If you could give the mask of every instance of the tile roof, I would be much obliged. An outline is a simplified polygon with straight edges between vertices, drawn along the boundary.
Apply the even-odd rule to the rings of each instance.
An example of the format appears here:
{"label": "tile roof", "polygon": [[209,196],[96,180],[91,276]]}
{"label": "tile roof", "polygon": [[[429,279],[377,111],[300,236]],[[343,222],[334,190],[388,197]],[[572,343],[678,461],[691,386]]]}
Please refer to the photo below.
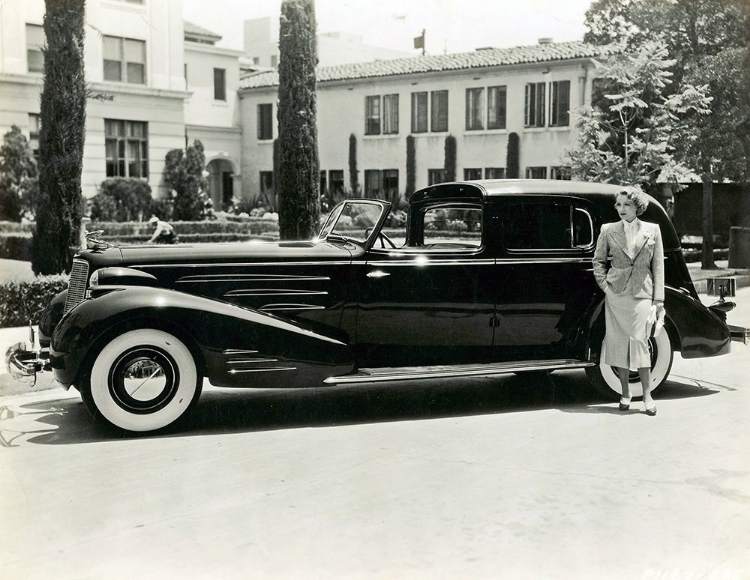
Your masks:
{"label": "tile roof", "polygon": [[[421,56],[417,57],[348,64],[318,68],[317,73],[318,82],[385,77],[433,72],[467,70],[508,65],[559,61],[582,58],[604,58],[615,50],[611,47],[593,45],[577,41],[504,48],[488,48],[465,53]],[[241,81],[240,89],[248,89],[278,86],[278,71],[269,71],[250,75]]]}
{"label": "tile roof", "polygon": [[183,20],[184,29],[184,33],[186,36],[203,37],[207,39],[216,41],[221,40],[221,36],[213,32],[199,26],[186,20]]}

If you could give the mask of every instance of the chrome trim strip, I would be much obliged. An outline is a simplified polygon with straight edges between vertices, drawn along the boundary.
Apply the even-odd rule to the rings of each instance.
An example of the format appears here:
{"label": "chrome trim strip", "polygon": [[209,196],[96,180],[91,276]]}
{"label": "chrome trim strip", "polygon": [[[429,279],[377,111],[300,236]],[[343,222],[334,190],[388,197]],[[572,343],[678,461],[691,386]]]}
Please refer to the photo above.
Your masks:
{"label": "chrome trim strip", "polygon": [[256,350],[231,349],[226,349],[222,351],[222,354],[227,355],[252,354],[256,354],[260,351]]}
{"label": "chrome trim strip", "polygon": [[352,261],[299,261],[297,262],[290,261],[286,262],[231,262],[211,263],[153,264],[140,264],[129,266],[131,268],[138,268],[142,269],[155,268],[200,268],[202,267],[214,269],[218,267],[239,267],[292,266],[350,265]]}
{"label": "chrome trim strip", "polygon": [[497,265],[534,264],[544,264],[567,263],[585,263],[592,264],[592,258],[578,257],[560,257],[558,258],[547,258],[527,259],[525,260],[516,258],[514,259],[497,259]]}
{"label": "chrome trim strip", "polygon": [[226,361],[226,365],[227,364],[231,365],[236,364],[261,363],[278,362],[278,359],[264,358],[258,359],[233,360]]}
{"label": "chrome trim strip", "polygon": [[260,282],[297,281],[330,281],[330,277],[326,276],[307,276],[264,274],[238,274],[234,275],[228,274],[220,274],[208,275],[189,275],[176,280],[177,283],[188,283],[225,282],[247,281]]}
{"label": "chrome trim strip", "polygon": [[329,377],[322,382],[329,385],[411,380],[445,378],[473,376],[488,376],[528,371],[564,369],[575,369],[596,366],[596,363],[587,361],[551,361],[545,363],[524,362],[515,364],[508,364],[482,365],[473,367],[457,366],[452,369],[445,367],[430,373],[428,366],[424,370],[411,372],[405,369],[394,368],[392,373],[365,374],[366,369],[361,369],[359,374]]}
{"label": "chrome trim strip", "polygon": [[249,373],[258,372],[265,372],[288,371],[297,370],[297,367],[278,367],[280,368],[256,369],[233,369],[227,372],[230,374]]}
{"label": "chrome trim strip", "polygon": [[304,290],[282,289],[242,289],[238,290],[233,290],[226,293],[222,296],[305,296],[328,295],[328,291],[314,291]]}
{"label": "chrome trim strip", "polygon": [[271,304],[260,307],[259,310],[264,311],[284,311],[307,310],[316,310],[325,309],[325,306],[316,305],[294,304]]}
{"label": "chrome trim strip", "polygon": [[478,259],[474,260],[460,259],[453,260],[451,259],[431,259],[426,256],[417,256],[406,260],[378,260],[368,261],[366,265],[378,267],[383,266],[417,266],[421,267],[433,265],[457,265],[464,266],[495,265],[496,259]]}

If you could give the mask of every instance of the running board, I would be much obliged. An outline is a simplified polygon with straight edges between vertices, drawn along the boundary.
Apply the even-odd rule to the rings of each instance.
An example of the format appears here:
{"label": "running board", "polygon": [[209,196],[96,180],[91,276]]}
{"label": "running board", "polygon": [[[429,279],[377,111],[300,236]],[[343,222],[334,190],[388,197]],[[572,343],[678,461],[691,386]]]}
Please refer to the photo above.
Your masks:
{"label": "running board", "polygon": [[520,372],[586,368],[597,364],[593,362],[567,359],[537,361],[517,361],[501,363],[433,366],[417,367],[367,368],[361,368],[357,374],[338,376],[326,378],[323,382],[327,385],[427,379],[478,376],[490,376]]}

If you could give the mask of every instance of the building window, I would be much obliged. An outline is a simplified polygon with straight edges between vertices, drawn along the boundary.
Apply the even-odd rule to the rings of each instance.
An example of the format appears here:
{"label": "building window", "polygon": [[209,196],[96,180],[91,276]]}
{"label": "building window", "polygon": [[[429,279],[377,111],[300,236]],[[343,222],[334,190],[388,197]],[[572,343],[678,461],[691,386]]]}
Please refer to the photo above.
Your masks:
{"label": "building window", "polygon": [[464,168],[464,180],[480,180],[482,177],[482,168]]}
{"label": "building window", "polygon": [[146,45],[144,41],[108,36],[103,36],[104,70],[104,81],[125,82],[135,84],[145,84]]}
{"label": "building window", "polygon": [[106,177],[125,177],[148,178],[148,124],[143,122],[105,119],[105,139]]}
{"label": "building window", "polygon": [[483,129],[483,97],[484,89],[480,88],[472,88],[466,90],[466,130],[479,130]]}
{"label": "building window", "polygon": [[260,63],[260,57],[252,57],[253,64],[255,65],[259,65]]}
{"label": "building window", "polygon": [[380,170],[365,170],[365,196],[379,198],[382,191],[382,174]]}
{"label": "building window", "polygon": [[445,182],[446,180],[445,174],[445,170],[441,168],[442,169],[428,169],[428,185],[433,185]]}
{"label": "building window", "polygon": [[380,96],[370,96],[366,98],[366,111],[365,116],[366,120],[365,135],[379,135],[381,131],[380,126]]}
{"label": "building window", "polygon": [[417,92],[411,94],[411,133],[423,133],[428,131],[428,92]]}
{"label": "building window", "polygon": [[556,180],[571,180],[571,167],[560,166],[558,167],[551,167],[551,179]]}
{"label": "building window", "polygon": [[271,55],[270,59],[270,63],[271,67],[276,68],[277,68],[278,64],[278,55]]}
{"label": "building window", "polygon": [[506,175],[506,168],[485,168],[485,179],[504,179]]}
{"label": "building window", "polygon": [[442,91],[432,91],[431,94],[431,132],[443,132],[448,130],[448,93],[447,89]]}
{"label": "building window", "polygon": [[29,147],[31,150],[33,155],[37,162],[39,161],[39,140],[41,125],[41,115],[32,113],[28,115],[29,127]]}
{"label": "building window", "polygon": [[269,140],[273,138],[273,104],[260,104],[257,106],[258,120],[257,135],[259,140]]}
{"label": "building window", "polygon": [[526,127],[543,127],[545,124],[545,83],[530,83],[526,84],[525,93],[525,120],[524,122]]}
{"label": "building window", "polygon": [[219,68],[213,68],[214,84],[214,99],[221,101],[226,101],[226,70]]}
{"label": "building window", "polygon": [[45,40],[43,27],[38,25],[26,24],[27,68],[28,72],[44,72],[44,59],[42,50]]}
{"label": "building window", "polygon": [[388,169],[382,171],[382,185],[385,196],[386,199],[391,200],[396,198],[399,192],[399,173],[397,169]]}
{"label": "building window", "polygon": [[344,194],[344,170],[329,170],[329,193],[334,194]]}
{"label": "building window", "polygon": [[327,193],[327,175],[325,170],[320,170],[320,194],[323,195]]}
{"label": "building window", "polygon": [[547,179],[547,167],[527,167],[525,175],[527,179]]}
{"label": "building window", "polygon": [[399,94],[383,95],[383,134],[398,134],[399,130]]}
{"label": "building window", "polygon": [[[273,171],[260,171],[259,174],[260,192],[262,196],[267,196],[270,194],[273,194]],[[268,197],[264,198],[268,200]]]}
{"label": "building window", "polygon": [[184,74],[185,84],[186,90],[188,87],[188,65],[186,62],[184,65]]}
{"label": "building window", "polygon": [[506,129],[506,110],[507,90],[505,86],[488,87],[488,120],[487,125],[488,129]]}
{"label": "building window", "polygon": [[550,105],[551,109],[550,114],[550,126],[569,126],[570,94],[570,81],[553,81],[551,85]]}

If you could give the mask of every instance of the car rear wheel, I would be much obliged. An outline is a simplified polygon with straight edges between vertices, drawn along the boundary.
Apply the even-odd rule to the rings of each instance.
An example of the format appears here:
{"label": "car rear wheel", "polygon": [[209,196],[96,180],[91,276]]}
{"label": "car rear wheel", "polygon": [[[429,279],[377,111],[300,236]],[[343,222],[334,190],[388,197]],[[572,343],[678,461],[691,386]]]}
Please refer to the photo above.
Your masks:
{"label": "car rear wheel", "polygon": [[[662,331],[657,337],[649,339],[649,349],[651,357],[651,375],[652,393],[664,384],[670,372],[673,360],[673,353],[667,331]],[[599,364],[594,367],[587,367],[586,373],[593,386],[600,392],[612,400],[619,398],[622,392],[620,377],[615,369],[604,363],[606,348],[603,342],[600,348]],[[639,397],[643,395],[643,388],[637,371],[633,370],[629,372],[630,397]]]}
{"label": "car rear wheel", "polygon": [[81,389],[83,399],[89,411],[98,420],[127,431],[144,432],[161,429],[177,421],[197,400],[200,394],[202,381],[191,353],[184,343],[169,333],[152,329],[139,329],[123,333],[112,340],[103,348],[94,361],[88,382]]}

